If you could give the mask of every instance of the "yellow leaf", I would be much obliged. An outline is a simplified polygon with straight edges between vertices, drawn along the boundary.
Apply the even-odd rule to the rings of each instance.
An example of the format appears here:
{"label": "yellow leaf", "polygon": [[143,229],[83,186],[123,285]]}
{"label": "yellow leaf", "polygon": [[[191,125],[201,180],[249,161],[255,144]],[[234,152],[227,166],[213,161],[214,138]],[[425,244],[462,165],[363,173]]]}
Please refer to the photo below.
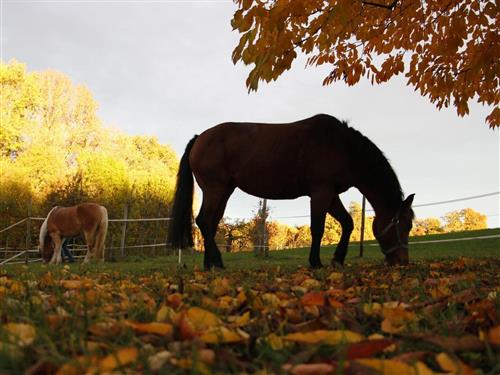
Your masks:
{"label": "yellow leaf", "polygon": [[468,366],[459,359],[457,358],[453,358],[446,353],[442,352],[436,355],[436,360],[441,368],[448,373],[459,375],[474,375],[475,373],[473,369]]}
{"label": "yellow leaf", "polygon": [[154,322],[148,323],[141,323],[130,321],[124,321],[125,325],[126,325],[134,329],[135,332],[141,334],[153,334],[163,336],[171,336],[173,333],[173,327],[171,324],[167,323]]}
{"label": "yellow leaf", "polygon": [[366,315],[370,316],[375,315],[380,315],[382,311],[382,306],[380,303],[374,302],[375,303],[367,304],[368,303],[363,304],[363,311]]}
{"label": "yellow leaf", "polygon": [[330,330],[332,331],[324,330],[317,330],[315,331],[307,332],[303,333],[301,332],[289,334],[283,337],[284,340],[289,341],[301,343],[314,344],[319,344],[319,343],[332,345],[336,345],[342,342],[349,343],[353,343],[358,342],[364,339],[364,337],[358,333],[346,330]]}
{"label": "yellow leaf", "polygon": [[236,332],[229,329],[223,326],[219,326],[221,327],[216,327],[206,332],[200,336],[201,340],[206,343],[212,344],[229,343],[234,343],[238,342],[245,341],[245,337]]}
{"label": "yellow leaf", "polygon": [[5,331],[7,332],[10,343],[23,347],[31,345],[34,341],[36,337],[36,331],[35,327],[29,324],[19,323],[7,323],[4,327]]}
{"label": "yellow leaf", "polygon": [[233,324],[238,327],[242,327],[248,324],[250,320],[250,312],[248,311],[243,314],[243,315],[235,317],[234,320]]}
{"label": "yellow leaf", "polygon": [[175,322],[177,318],[177,314],[173,308],[169,306],[165,305],[162,305],[158,311],[156,315],[156,321],[161,322],[167,321],[174,322]]}
{"label": "yellow leaf", "polygon": [[268,335],[267,340],[268,344],[270,345],[273,350],[280,350],[284,348],[284,344],[282,338],[274,333],[270,333],[272,334]]}
{"label": "yellow leaf", "polygon": [[186,316],[193,325],[196,331],[203,331],[218,325],[222,324],[222,321],[214,314],[206,310],[196,307],[192,307],[186,312]]}
{"label": "yellow leaf", "polygon": [[435,373],[424,364],[422,362],[418,362],[414,365],[410,365],[400,361],[392,360],[375,359],[369,358],[371,359],[359,359],[355,361],[355,362],[367,367],[374,369],[382,375],[434,375]]}
{"label": "yellow leaf", "polygon": [[114,370],[115,368],[126,365],[132,363],[136,361],[138,356],[138,350],[135,348],[122,348],[116,352],[105,357],[99,362],[98,367],[101,372]]}
{"label": "yellow leaf", "polygon": [[229,280],[226,278],[216,278],[211,284],[211,289],[214,295],[218,297],[222,296],[229,293],[230,292],[232,288],[231,288]]}

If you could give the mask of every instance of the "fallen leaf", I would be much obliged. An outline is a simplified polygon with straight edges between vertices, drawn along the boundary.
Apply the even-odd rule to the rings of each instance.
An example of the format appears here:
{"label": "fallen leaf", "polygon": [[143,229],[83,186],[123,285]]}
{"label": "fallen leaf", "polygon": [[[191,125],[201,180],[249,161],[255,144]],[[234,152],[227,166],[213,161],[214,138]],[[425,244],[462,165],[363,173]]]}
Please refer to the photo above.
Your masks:
{"label": "fallen leaf", "polygon": [[36,337],[36,330],[34,326],[30,324],[20,323],[6,323],[3,327],[7,334],[8,339],[10,343],[18,346],[25,347],[31,345],[34,341]]}
{"label": "fallen leaf", "polygon": [[185,316],[189,319],[193,326],[196,331],[203,331],[218,325],[222,324],[222,321],[216,315],[211,312],[198,307],[193,307],[186,311]]}
{"label": "fallen leaf", "polygon": [[393,360],[387,359],[359,359],[354,362],[362,365],[377,370],[381,375],[435,375],[435,373],[430,369],[422,362],[417,362],[411,365],[401,362]]}
{"label": "fallen leaf", "polygon": [[308,292],[302,296],[300,300],[303,305],[306,306],[324,306],[325,302],[325,293],[323,292]]}
{"label": "fallen leaf", "polygon": [[116,368],[127,365],[136,361],[138,357],[138,350],[135,348],[123,348],[105,357],[99,361],[98,366],[98,370],[102,372],[114,370]]}
{"label": "fallen leaf", "polygon": [[283,370],[288,372],[294,375],[319,375],[330,374],[334,372],[336,367],[331,364],[325,363],[313,363],[309,364],[300,364],[296,365],[286,364],[282,366]]}
{"label": "fallen leaf", "polygon": [[167,362],[167,361],[173,357],[173,355],[171,352],[164,350],[153,355],[149,356],[147,361],[149,366],[152,371],[159,371]]}
{"label": "fallen leaf", "polygon": [[163,336],[172,336],[173,332],[173,326],[168,323],[155,322],[147,323],[142,323],[130,321],[124,321],[124,324],[134,329],[135,332],[139,334],[153,334]]}
{"label": "fallen leaf", "polygon": [[247,339],[241,335],[237,332],[229,329],[229,328],[222,326],[211,329],[211,330],[201,334],[200,339],[204,342],[210,344],[233,343],[245,341]]}
{"label": "fallen leaf", "polygon": [[363,336],[355,332],[350,331],[346,330],[331,331],[327,330],[315,330],[317,331],[305,332],[307,333],[300,332],[289,334],[283,337],[283,340],[295,342],[299,343],[314,344],[322,343],[323,344],[336,345],[342,342],[349,343],[353,343],[358,342],[363,340]]}
{"label": "fallen leaf", "polygon": [[347,347],[346,352],[346,357],[348,360],[352,360],[360,358],[368,358],[378,353],[383,352],[386,348],[395,343],[395,340],[384,339],[379,340],[366,340],[351,344]]}
{"label": "fallen leaf", "polygon": [[461,359],[451,357],[449,354],[442,352],[436,355],[436,360],[439,365],[445,372],[454,374],[459,375],[475,375],[475,371],[460,360]]}
{"label": "fallen leaf", "polygon": [[487,337],[489,342],[493,344],[498,345],[500,346],[500,325],[497,326],[492,328],[488,331],[488,333]]}

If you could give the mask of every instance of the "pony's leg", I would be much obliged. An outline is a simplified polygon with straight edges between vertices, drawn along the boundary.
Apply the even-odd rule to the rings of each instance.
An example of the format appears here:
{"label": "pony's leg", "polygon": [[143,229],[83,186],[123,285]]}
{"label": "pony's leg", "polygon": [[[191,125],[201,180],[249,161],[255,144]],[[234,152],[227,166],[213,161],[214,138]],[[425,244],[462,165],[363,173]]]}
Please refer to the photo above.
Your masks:
{"label": "pony's leg", "polygon": [[95,231],[93,230],[91,231],[84,231],[84,236],[87,247],[87,252],[85,257],[83,263],[85,263],[89,262],[94,255],[94,242],[93,240],[95,236],[94,235]]}
{"label": "pony's leg", "polygon": [[342,229],[342,234],[339,242],[336,248],[334,255],[332,259],[332,264],[337,263],[343,265],[347,253],[349,241],[352,232],[354,227],[352,218],[348,211],[346,210],[338,196],[333,199],[328,211],[330,215],[336,219],[341,225]]}
{"label": "pony's leg", "polygon": [[321,241],[324,231],[325,220],[328,206],[331,200],[331,193],[322,192],[311,195],[311,232],[312,240],[309,258],[309,263],[312,268],[319,268],[323,266],[320,259],[320,247]]}
{"label": "pony's leg", "polygon": [[57,234],[50,235],[52,236],[51,237],[54,245],[54,252],[51,260],[50,263],[54,264],[58,264],[62,263],[61,249],[62,247],[62,241],[61,237]]}
{"label": "pony's leg", "polygon": [[209,269],[213,267],[224,268],[221,254],[215,242],[215,236],[218,224],[223,215],[227,202],[235,187],[230,188],[226,187],[216,188],[206,189],[203,192],[203,202],[199,213],[196,219],[196,223],[200,229],[204,239],[205,252],[204,257],[204,268]]}

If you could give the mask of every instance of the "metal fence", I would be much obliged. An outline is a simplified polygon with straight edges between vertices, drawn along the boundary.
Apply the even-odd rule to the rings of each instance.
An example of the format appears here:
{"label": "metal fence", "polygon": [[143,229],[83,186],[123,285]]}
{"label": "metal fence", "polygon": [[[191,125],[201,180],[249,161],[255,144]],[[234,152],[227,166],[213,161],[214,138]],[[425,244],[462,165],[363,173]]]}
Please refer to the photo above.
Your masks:
{"label": "metal fence", "polygon": [[[105,258],[111,260],[131,255],[160,255],[171,254],[171,249],[167,248],[166,240],[167,224],[170,218],[153,218],[131,219],[127,218],[126,213],[123,219],[109,219],[108,234],[106,240]],[[38,249],[38,235],[41,224],[45,219],[41,217],[26,217],[0,230],[0,265],[11,263],[29,263],[42,261]],[[74,253],[76,259],[83,258],[87,250],[83,237],[71,238],[68,244],[69,250]],[[25,231],[25,239],[20,240],[20,230]],[[153,235],[140,235],[146,232]]]}

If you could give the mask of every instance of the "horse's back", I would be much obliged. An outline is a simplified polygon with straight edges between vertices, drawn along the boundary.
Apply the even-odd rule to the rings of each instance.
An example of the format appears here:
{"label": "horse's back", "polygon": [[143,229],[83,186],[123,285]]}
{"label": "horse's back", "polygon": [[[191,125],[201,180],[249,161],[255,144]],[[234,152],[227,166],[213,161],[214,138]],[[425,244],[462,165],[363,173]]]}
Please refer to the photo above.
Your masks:
{"label": "horse's back", "polygon": [[243,123],[223,123],[207,130],[198,136],[190,154],[190,165],[202,189],[210,184],[223,185],[231,184],[251,194],[274,199],[294,198],[309,193],[308,180],[316,178],[310,175],[329,167],[325,163],[329,161],[323,154],[332,153],[333,140],[336,133],[341,133],[346,126],[335,118],[327,115],[319,115],[296,122],[277,124]]}
{"label": "horse's back", "polygon": [[64,236],[74,236],[80,233],[82,229],[85,230],[91,230],[95,228],[102,219],[103,215],[102,210],[103,207],[94,203],[83,203],[75,206],[65,207],[58,207],[48,216],[48,228],[49,232],[57,232]]}

